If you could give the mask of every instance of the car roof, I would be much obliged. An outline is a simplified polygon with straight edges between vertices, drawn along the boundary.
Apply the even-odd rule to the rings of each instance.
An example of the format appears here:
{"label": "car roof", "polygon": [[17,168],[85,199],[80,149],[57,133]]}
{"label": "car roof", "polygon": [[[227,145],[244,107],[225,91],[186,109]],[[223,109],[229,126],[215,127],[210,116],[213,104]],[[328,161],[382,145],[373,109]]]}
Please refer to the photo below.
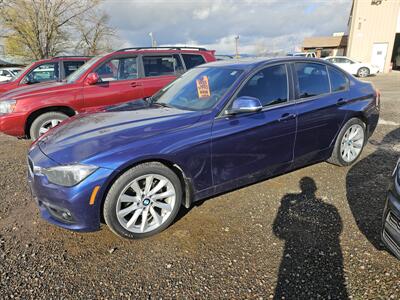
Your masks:
{"label": "car roof", "polygon": [[271,63],[288,62],[322,62],[326,63],[326,62],[318,58],[295,57],[291,56],[282,56],[284,57],[262,58],[250,58],[242,59],[222,60],[213,62],[198,66],[198,67],[218,67],[238,69],[251,69],[262,65]]}
{"label": "car roof", "polygon": [[125,53],[133,53],[131,52],[138,53],[197,53],[206,52],[213,53],[216,51],[198,47],[176,47],[172,46],[170,47],[164,46],[166,47],[136,47],[120,49],[115,51],[109,54],[114,54],[116,53],[120,54]]}

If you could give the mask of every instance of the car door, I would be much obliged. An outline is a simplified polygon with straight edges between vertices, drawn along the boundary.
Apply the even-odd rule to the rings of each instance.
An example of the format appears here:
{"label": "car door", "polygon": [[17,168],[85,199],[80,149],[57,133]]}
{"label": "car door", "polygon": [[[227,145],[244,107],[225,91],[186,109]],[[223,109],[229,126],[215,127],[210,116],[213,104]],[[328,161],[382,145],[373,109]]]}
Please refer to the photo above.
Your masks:
{"label": "car door", "polygon": [[[328,67],[324,64],[304,62],[297,62],[292,65],[296,81],[297,98],[296,103],[296,112],[298,120],[298,124],[295,149],[294,154],[297,162],[300,166],[305,162],[311,162],[323,158],[329,150],[333,143],[337,134],[341,127],[346,116],[346,111],[342,107],[349,99],[348,79],[340,70],[332,67]],[[339,82],[338,76],[342,79],[342,83],[338,83],[334,87],[333,83]],[[332,79],[330,80],[329,73]],[[332,85],[331,89],[330,81]]]}
{"label": "car door", "polygon": [[153,55],[149,54],[142,56],[143,72],[144,76],[140,83],[142,84],[144,97],[150,97],[162,88],[169,84],[185,71],[182,62],[180,55],[176,54],[159,54]]}
{"label": "car door", "polygon": [[141,98],[143,97],[143,89],[141,85],[141,80],[138,74],[138,60],[136,56],[125,56],[121,57],[113,58],[102,63],[99,67],[94,70],[98,75],[100,79],[98,83],[93,85],[85,85],[83,89],[84,101],[84,107],[95,107],[115,104]]}
{"label": "car door", "polygon": [[20,85],[41,83],[53,81],[58,81],[60,78],[59,66],[58,62],[47,62],[37,66],[34,68],[24,76],[24,78],[20,81]]}
{"label": "car door", "polygon": [[286,63],[266,67],[256,72],[240,89],[234,98],[245,96],[258,98],[263,106],[260,112],[231,115],[221,115],[215,119],[212,131],[212,170],[214,185],[219,186],[226,184],[231,188],[268,176],[278,173],[285,169],[292,162],[296,130],[296,124],[295,105],[294,101],[290,101],[290,77]]}

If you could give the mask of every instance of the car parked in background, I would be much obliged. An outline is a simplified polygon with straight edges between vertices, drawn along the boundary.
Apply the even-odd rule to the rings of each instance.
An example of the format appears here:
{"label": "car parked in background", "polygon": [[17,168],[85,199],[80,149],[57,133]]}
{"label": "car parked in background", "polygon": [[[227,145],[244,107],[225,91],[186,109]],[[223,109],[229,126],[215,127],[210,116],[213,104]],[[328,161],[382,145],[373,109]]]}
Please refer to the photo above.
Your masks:
{"label": "car parked in background", "polygon": [[295,52],[293,53],[288,53],[287,56],[303,57],[316,58],[317,56],[315,52]]}
{"label": "car parked in background", "polygon": [[333,56],[324,58],[326,60],[338,66],[344,70],[351,74],[362,78],[371,75],[376,75],[379,71],[379,67],[367,63],[363,63],[353,59],[343,56]]}
{"label": "car parked in background", "polygon": [[388,193],[385,206],[383,218],[383,222],[382,239],[384,243],[391,252],[400,260],[400,159],[399,159],[394,169],[392,176],[392,181]]}
{"label": "car parked in background", "polygon": [[379,94],[370,83],[362,82],[324,60],[295,57],[241,61],[235,60],[214,62],[192,69],[146,101],[131,102],[109,108],[102,112],[79,114],[39,138],[33,145],[28,154],[29,184],[44,219],[61,227],[79,231],[98,230],[102,216],[112,231],[125,238],[143,238],[164,230],[175,218],[181,206],[190,207],[191,203],[310,164],[327,160],[339,166],[349,166],[358,159],[365,144],[376,128],[379,116]]}
{"label": "car parked in background", "polygon": [[13,68],[0,68],[0,82],[9,81],[16,77],[20,73],[22,69],[20,68],[15,67]]}
{"label": "car parked in background", "polygon": [[[104,55],[95,57],[62,82],[55,82],[22,88],[0,95],[0,132],[10,135],[35,139],[69,117],[86,110],[136,99],[149,97],[189,69],[207,62],[215,61],[214,52],[203,48],[177,47],[160,47],[158,48],[126,48]],[[31,72],[36,79],[51,77],[53,73],[47,66],[43,65],[37,73]]]}
{"label": "car parked in background", "polygon": [[75,71],[87,61],[91,58],[89,57],[61,56],[48,59],[40,60],[33,63],[20,72],[17,76],[10,78],[8,82],[0,83],[0,97],[4,93],[14,89],[38,83],[53,81],[59,81],[63,80]]}

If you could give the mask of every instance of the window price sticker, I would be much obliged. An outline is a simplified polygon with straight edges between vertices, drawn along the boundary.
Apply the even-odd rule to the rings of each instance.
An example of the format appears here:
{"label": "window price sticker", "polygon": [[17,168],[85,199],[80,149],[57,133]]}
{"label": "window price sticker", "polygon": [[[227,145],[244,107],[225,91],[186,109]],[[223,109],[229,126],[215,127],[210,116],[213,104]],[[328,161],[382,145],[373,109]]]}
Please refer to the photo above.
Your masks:
{"label": "window price sticker", "polygon": [[201,99],[207,98],[211,96],[210,88],[209,85],[209,81],[207,76],[203,76],[201,79],[197,79],[196,82],[198,94],[198,97]]}

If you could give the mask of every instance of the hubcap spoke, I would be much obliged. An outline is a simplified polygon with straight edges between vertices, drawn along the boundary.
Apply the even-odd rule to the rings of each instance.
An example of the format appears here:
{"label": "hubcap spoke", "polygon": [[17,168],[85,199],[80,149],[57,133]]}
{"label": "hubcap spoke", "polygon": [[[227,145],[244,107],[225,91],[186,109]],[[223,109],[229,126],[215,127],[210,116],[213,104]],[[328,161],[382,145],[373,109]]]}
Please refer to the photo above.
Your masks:
{"label": "hubcap spoke", "polygon": [[170,212],[171,211],[172,211],[171,205],[167,203],[161,202],[157,202],[159,201],[155,202],[154,203],[153,205],[160,208]]}
{"label": "hubcap spoke", "polygon": [[142,215],[142,220],[140,230],[142,232],[144,232],[147,224],[148,213],[148,209],[144,209]]}
{"label": "hubcap spoke", "polygon": [[153,218],[157,225],[161,225],[162,219],[162,217],[155,211],[153,207],[151,207],[150,210],[150,212],[153,217]]}
{"label": "hubcap spoke", "polygon": [[152,198],[154,200],[166,199],[167,198],[175,195],[175,194],[173,190],[167,190],[166,192],[158,194],[153,195]]}
{"label": "hubcap spoke", "polygon": [[140,200],[140,198],[134,196],[130,196],[125,194],[121,196],[121,202],[129,202],[127,203],[135,202],[139,202]]}
{"label": "hubcap spoke", "polygon": [[132,204],[132,205],[118,212],[118,214],[120,217],[124,217],[133,211],[138,208],[136,204]]}
{"label": "hubcap spoke", "polygon": [[147,195],[148,195],[148,194],[150,191],[153,181],[154,177],[151,175],[147,177],[146,178],[145,189],[144,194]]}
{"label": "hubcap spoke", "polygon": [[130,186],[135,192],[137,197],[140,197],[142,195],[142,191],[140,187],[139,186],[137,181],[134,181]]}
{"label": "hubcap spoke", "polygon": [[51,122],[51,126],[52,128],[58,125],[60,122],[59,120],[52,120]]}
{"label": "hubcap spoke", "polygon": [[150,191],[149,192],[147,195],[147,196],[151,196],[156,193],[166,185],[167,181],[165,180],[160,180],[158,184]]}
{"label": "hubcap spoke", "polygon": [[140,209],[137,209],[131,218],[126,225],[129,228],[136,223],[136,222],[138,218],[142,213],[143,209],[142,208],[138,208]]}

